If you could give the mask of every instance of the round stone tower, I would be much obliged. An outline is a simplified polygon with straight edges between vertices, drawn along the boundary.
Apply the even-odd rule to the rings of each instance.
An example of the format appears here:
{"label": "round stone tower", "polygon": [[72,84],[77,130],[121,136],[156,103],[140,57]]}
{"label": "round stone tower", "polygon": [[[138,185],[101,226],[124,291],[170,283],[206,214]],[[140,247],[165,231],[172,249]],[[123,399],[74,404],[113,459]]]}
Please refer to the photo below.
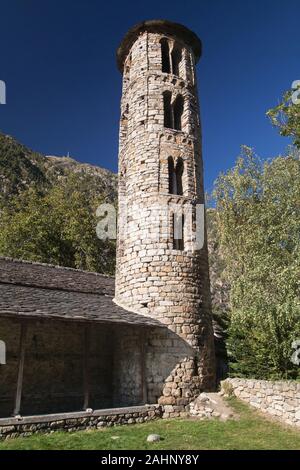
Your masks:
{"label": "round stone tower", "polygon": [[[119,148],[119,207],[116,284],[115,302],[125,308],[156,318],[167,326],[165,334],[155,338],[150,336],[147,346],[148,356],[148,383],[151,397],[159,398],[161,403],[177,407],[184,406],[202,390],[212,390],[215,386],[214,353],[207,249],[203,213],[204,199],[200,125],[195,66],[201,55],[201,43],[198,37],[184,26],[163,20],[152,20],[138,24],[127,33],[117,52],[118,67],[123,75]],[[196,229],[200,233],[200,237],[196,236]]]}

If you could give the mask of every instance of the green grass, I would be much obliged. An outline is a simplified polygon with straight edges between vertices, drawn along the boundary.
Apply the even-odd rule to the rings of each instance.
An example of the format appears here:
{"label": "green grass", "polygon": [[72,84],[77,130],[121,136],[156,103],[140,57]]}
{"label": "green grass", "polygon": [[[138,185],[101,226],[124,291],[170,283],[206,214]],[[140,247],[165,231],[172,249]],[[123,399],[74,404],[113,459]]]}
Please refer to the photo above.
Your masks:
{"label": "green grass", "polygon": [[[94,431],[84,431],[73,433],[56,432],[51,434],[37,434],[32,436],[4,441],[0,442],[0,450],[36,450],[40,449],[77,450],[83,449],[92,450],[158,449],[173,450],[238,449],[300,449],[300,431],[268,419],[235,399],[231,399],[230,404],[239,415],[240,419],[223,422],[217,420],[209,421],[201,421],[190,419],[159,420],[142,424],[121,426]],[[149,444],[145,440],[149,433],[158,433],[163,438],[160,442]]]}

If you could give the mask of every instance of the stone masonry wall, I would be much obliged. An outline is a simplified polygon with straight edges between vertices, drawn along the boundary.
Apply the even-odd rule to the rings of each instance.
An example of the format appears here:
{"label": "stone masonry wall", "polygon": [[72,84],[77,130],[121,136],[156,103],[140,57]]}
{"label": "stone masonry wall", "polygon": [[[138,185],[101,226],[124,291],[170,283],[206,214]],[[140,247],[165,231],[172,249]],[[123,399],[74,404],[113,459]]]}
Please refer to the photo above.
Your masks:
{"label": "stone masonry wall", "polygon": [[247,402],[252,406],[263,412],[280,419],[286,423],[300,427],[300,384],[292,381],[273,381],[256,380],[236,378],[230,378],[220,383],[225,394],[230,388],[235,396]]}
{"label": "stone masonry wall", "polygon": [[147,403],[143,400],[142,385],[142,379],[141,366],[144,359],[140,340],[142,333],[140,328],[123,327],[115,330],[114,335],[114,356],[113,367],[114,371],[113,392],[113,403],[116,407],[139,405]]}
{"label": "stone masonry wall", "polygon": [[123,327],[114,332],[114,358],[113,367],[114,371],[113,394],[113,403],[116,407],[158,403],[164,406],[164,417],[174,417],[184,413],[191,397],[198,393],[198,364],[193,355],[193,350],[188,343],[168,329],[156,328],[150,328],[143,332],[139,329]]}
{"label": "stone masonry wall", "polygon": [[13,438],[21,436],[25,437],[37,433],[47,433],[55,431],[65,431],[72,432],[82,430],[100,429],[104,427],[109,427],[127,424],[141,423],[156,419],[162,416],[162,412],[161,407],[157,405],[149,405],[147,406],[132,407],[117,409],[111,409],[96,411],[89,413],[85,412],[69,413],[58,415],[48,415],[27,417],[20,421],[15,418],[5,419],[0,419],[0,440]]}
{"label": "stone masonry wall", "polygon": [[[170,335],[153,337],[148,346],[148,356],[152,350],[157,359],[151,366],[150,397],[164,398],[169,397],[170,406],[185,407],[182,400],[190,400],[202,390],[211,390],[215,387],[214,352],[208,270],[208,259],[206,241],[202,249],[197,250],[189,228],[195,215],[195,204],[204,202],[201,146],[201,135],[193,51],[178,38],[167,36],[171,49],[175,43],[183,51],[179,71],[180,76],[162,72],[161,40],[164,35],[146,31],[139,35],[133,44],[125,62],[123,80],[123,90],[121,108],[119,163],[119,211],[116,282],[116,302],[125,308],[154,317],[167,325]],[[164,103],[163,94],[166,90],[172,93],[172,103],[179,94],[184,100],[181,131],[164,128]],[[173,156],[175,163],[180,157],[185,165],[182,178],[184,195],[171,195],[168,191],[168,156]],[[173,249],[172,212],[174,206],[181,209],[187,215],[184,231],[184,250]],[[163,366],[163,361],[172,356],[179,361],[166,373],[169,365]],[[165,388],[165,392],[159,397],[157,393]],[[159,358],[157,347],[161,349]]]}

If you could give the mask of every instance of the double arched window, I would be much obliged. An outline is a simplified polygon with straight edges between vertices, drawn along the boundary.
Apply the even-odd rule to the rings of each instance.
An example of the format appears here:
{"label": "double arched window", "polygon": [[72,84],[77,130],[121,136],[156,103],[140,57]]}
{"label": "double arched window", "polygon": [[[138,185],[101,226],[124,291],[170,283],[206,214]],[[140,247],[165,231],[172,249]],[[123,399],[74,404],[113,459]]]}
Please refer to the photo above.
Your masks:
{"label": "double arched window", "polygon": [[163,95],[164,109],[164,127],[173,129],[181,131],[182,129],[182,116],[184,108],[184,100],[183,96],[179,94],[176,98],[172,104],[172,95],[170,91],[165,91]]}
{"label": "double arched window", "polygon": [[170,47],[169,42],[167,38],[163,38],[160,42],[161,48],[161,56],[162,72],[167,73],[171,73],[175,75],[180,76],[180,65],[182,58],[182,51],[175,43],[170,53]]}
{"label": "double arched window", "polygon": [[184,166],[182,158],[178,158],[175,166],[174,162],[174,158],[170,156],[168,159],[168,167],[169,189],[169,193],[172,194],[179,195],[183,195],[183,186],[182,181]]}

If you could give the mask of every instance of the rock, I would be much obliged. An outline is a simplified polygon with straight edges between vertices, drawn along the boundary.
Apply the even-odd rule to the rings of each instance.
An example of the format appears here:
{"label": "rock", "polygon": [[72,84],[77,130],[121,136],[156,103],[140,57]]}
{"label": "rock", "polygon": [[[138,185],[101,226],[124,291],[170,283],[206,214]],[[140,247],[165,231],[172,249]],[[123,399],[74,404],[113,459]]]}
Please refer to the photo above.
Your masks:
{"label": "rock", "polygon": [[160,435],[156,434],[149,434],[147,437],[147,442],[153,443],[151,442],[157,442],[161,440],[161,439]]}
{"label": "rock", "polygon": [[15,428],[14,426],[5,426],[1,427],[1,434],[7,434],[12,432],[16,429]]}
{"label": "rock", "polygon": [[19,414],[15,416],[16,419],[20,421],[23,420],[23,417]]}
{"label": "rock", "polygon": [[220,417],[221,420],[223,421],[227,421],[228,420],[230,416],[228,414],[224,413],[222,413]]}
{"label": "rock", "polygon": [[176,401],[174,397],[170,396],[168,397],[164,396],[159,398],[158,403],[161,405],[171,405],[175,404]]}
{"label": "rock", "polygon": [[209,400],[209,399],[206,394],[202,393],[201,393],[197,399],[198,402],[203,403],[208,402]]}
{"label": "rock", "polygon": [[205,417],[210,419],[213,418],[218,418],[223,421],[232,418],[234,418],[234,414],[228,404],[224,400],[222,396],[218,393],[210,392],[205,393],[201,393],[194,401],[190,403],[190,415],[195,416],[201,419]]}

